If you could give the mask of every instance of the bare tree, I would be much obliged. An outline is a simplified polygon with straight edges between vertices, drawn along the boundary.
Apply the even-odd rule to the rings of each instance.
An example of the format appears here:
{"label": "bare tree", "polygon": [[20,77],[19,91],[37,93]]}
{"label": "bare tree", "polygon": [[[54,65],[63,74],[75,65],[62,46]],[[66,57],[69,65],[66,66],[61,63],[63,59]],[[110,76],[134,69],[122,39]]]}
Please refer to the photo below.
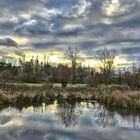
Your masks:
{"label": "bare tree", "polygon": [[72,69],[72,84],[75,84],[76,77],[76,73],[77,59],[79,58],[78,55],[79,57],[78,53],[79,55],[79,50],[76,48],[68,47],[65,51],[65,56],[71,61]]}
{"label": "bare tree", "polygon": [[99,66],[100,70],[103,75],[105,79],[104,78],[104,82],[108,83],[108,80],[111,80],[109,79],[113,71],[114,63],[115,58],[117,54],[115,49],[110,49],[110,50],[106,48],[101,48],[103,49],[99,49],[97,52],[97,53],[99,60]]}
{"label": "bare tree", "polygon": [[57,68],[57,73],[56,77],[57,77],[59,82],[61,82],[62,86],[62,88],[66,88],[67,87],[67,83],[69,82],[71,75],[71,71],[69,67],[61,64],[59,64]]}

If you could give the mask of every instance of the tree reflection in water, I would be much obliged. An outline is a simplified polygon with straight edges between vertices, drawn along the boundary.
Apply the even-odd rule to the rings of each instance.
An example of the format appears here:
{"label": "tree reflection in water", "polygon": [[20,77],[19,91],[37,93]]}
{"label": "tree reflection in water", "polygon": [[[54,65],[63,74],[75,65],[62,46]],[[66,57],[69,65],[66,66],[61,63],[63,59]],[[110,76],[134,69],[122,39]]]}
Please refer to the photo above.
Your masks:
{"label": "tree reflection in water", "polygon": [[92,103],[92,106],[90,110],[93,121],[94,123],[95,121],[95,125],[101,127],[105,128],[106,127],[116,127],[116,126],[118,123],[117,118],[116,120],[115,112],[112,112],[104,108],[105,107],[101,105],[96,102],[97,103]]}
{"label": "tree reflection in water", "polygon": [[78,120],[80,115],[82,112],[79,106],[81,104],[75,103],[77,102],[72,103],[68,104],[70,103],[62,102],[64,103],[59,103],[58,106],[58,110],[57,114],[59,121],[63,124],[64,124],[65,127],[72,127],[76,126],[77,123],[78,125]]}
{"label": "tree reflection in water", "polygon": [[95,121],[97,126],[108,127],[116,127],[117,123],[118,123],[115,117],[115,114],[112,112],[102,109],[101,109],[99,113],[95,115],[97,116],[96,117],[97,119]]}
{"label": "tree reflection in water", "polygon": [[119,111],[107,109],[107,108],[96,102],[87,102],[75,103],[77,102],[70,103],[63,101],[54,101],[56,102],[52,102],[37,104],[22,106],[13,106],[4,108],[1,108],[0,113],[0,123],[1,125],[13,119],[19,119],[31,121],[40,121],[40,123],[44,122],[42,123],[49,125],[47,126],[65,127],[69,127],[74,128],[74,127],[78,128],[91,127],[101,127],[105,128],[110,127],[123,127],[136,128],[140,128],[140,114],[123,114]]}
{"label": "tree reflection in water", "polygon": [[[57,115],[60,122],[66,127],[73,127],[77,125],[78,125],[79,122],[78,122],[81,116],[79,116],[83,113],[82,109],[85,108],[86,108],[92,111],[92,117],[90,118],[94,119],[90,121],[95,122],[96,127],[97,126],[106,127],[115,127],[117,124],[118,123],[116,118],[115,117],[115,113],[113,112],[111,112],[107,110],[102,106],[96,103],[93,103],[91,107],[87,101],[87,103],[83,103],[84,106],[81,105],[81,103],[70,103],[62,102],[64,103],[59,103],[58,106],[58,110]],[[87,114],[88,116],[90,115],[88,114]]]}

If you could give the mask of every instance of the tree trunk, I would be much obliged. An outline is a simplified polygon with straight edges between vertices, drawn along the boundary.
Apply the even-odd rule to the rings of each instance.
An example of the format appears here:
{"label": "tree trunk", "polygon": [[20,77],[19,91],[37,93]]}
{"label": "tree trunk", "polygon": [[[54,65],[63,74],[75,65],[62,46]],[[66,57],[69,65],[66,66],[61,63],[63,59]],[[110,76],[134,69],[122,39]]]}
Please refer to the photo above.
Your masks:
{"label": "tree trunk", "polygon": [[76,77],[76,62],[72,62],[72,84],[75,85]]}

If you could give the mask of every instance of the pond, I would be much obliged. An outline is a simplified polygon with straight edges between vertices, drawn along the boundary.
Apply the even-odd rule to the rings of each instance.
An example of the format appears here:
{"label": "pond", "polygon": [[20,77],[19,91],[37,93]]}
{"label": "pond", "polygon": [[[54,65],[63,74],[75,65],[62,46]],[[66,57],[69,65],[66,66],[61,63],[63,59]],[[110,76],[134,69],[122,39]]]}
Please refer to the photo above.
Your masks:
{"label": "pond", "polygon": [[140,115],[136,114],[130,114],[123,112],[111,111],[106,108],[102,105],[95,101],[91,102],[72,103],[62,102],[58,102],[56,101],[51,103],[42,103],[38,105],[30,105],[13,107],[1,108],[0,115],[0,140],[140,140]]}

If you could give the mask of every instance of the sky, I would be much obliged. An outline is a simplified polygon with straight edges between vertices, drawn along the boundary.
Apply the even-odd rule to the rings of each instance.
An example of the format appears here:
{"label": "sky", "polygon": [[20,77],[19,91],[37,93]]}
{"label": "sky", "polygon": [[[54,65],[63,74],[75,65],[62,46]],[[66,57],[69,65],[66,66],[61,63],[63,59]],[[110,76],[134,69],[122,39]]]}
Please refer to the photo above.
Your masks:
{"label": "sky", "polygon": [[136,62],[138,63],[140,59],[140,0],[0,0],[0,56],[7,56],[16,58],[24,56],[26,53],[26,59],[29,59],[33,56],[37,54],[39,55],[40,59],[43,59],[44,53],[50,56],[51,61],[57,62],[62,60],[64,50],[70,46],[74,48],[78,48],[80,51],[80,55],[86,59],[89,64],[95,62],[92,60],[96,60],[96,51],[101,48],[105,47],[109,49],[116,49],[118,52],[118,56],[117,61],[120,63]]}

